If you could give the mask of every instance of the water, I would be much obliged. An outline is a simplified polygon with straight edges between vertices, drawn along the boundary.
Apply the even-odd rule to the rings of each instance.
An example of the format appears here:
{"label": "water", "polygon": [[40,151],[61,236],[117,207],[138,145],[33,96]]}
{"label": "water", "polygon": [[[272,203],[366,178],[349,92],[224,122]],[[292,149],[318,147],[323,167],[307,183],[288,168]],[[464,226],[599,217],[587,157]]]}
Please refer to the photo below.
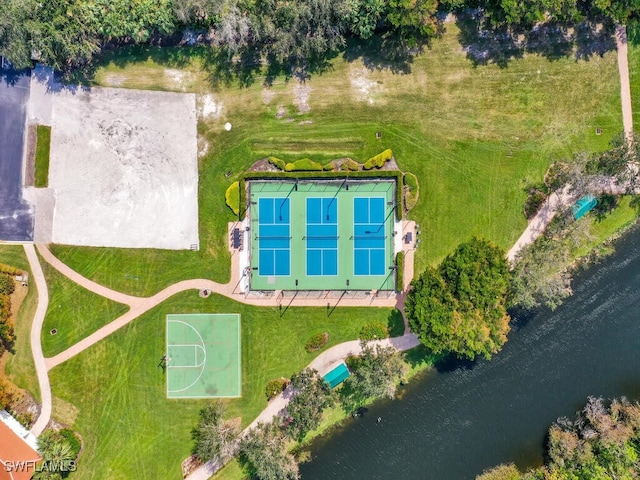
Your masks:
{"label": "water", "polygon": [[618,243],[615,255],[576,278],[573,297],[555,312],[541,311],[527,318],[516,318],[504,350],[490,361],[479,361],[473,364],[441,366],[408,385],[399,400],[379,402],[371,407],[364,417],[351,420],[342,428],[314,442],[311,447],[312,462],[301,465],[302,479],[410,479],[443,480],[472,479],[484,470],[501,463],[515,462],[522,470],[543,463],[545,432],[559,416],[571,416],[585,404],[588,396],[640,398],[640,230],[636,229]]}

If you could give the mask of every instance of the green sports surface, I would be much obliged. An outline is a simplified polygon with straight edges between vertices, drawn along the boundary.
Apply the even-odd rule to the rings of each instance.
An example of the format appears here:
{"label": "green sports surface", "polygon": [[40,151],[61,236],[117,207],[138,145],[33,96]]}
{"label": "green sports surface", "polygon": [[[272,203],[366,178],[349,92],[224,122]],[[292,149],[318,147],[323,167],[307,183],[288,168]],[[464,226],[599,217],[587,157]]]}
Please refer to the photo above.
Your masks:
{"label": "green sports surface", "polygon": [[395,285],[394,273],[394,229],[398,229],[395,224],[395,181],[386,180],[329,179],[298,180],[280,179],[276,181],[249,181],[249,195],[251,290],[393,290]]}
{"label": "green sports surface", "polygon": [[171,314],[166,316],[166,347],[167,398],[232,398],[241,397],[240,315],[236,314]]}

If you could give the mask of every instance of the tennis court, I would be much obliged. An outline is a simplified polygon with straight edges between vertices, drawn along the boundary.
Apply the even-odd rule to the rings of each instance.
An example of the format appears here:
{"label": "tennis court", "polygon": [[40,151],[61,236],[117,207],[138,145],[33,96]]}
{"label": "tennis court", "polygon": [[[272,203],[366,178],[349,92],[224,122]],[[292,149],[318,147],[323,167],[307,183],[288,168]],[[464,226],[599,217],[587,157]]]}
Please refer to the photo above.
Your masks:
{"label": "tennis court", "polygon": [[167,398],[231,398],[241,396],[240,318],[239,314],[172,314],[166,316],[166,346]]}
{"label": "tennis court", "polygon": [[400,227],[395,224],[395,182],[388,180],[323,180],[281,180],[275,181],[249,181],[251,236],[251,289],[256,290],[391,290],[395,287],[393,265],[394,256],[393,241],[394,231]]}

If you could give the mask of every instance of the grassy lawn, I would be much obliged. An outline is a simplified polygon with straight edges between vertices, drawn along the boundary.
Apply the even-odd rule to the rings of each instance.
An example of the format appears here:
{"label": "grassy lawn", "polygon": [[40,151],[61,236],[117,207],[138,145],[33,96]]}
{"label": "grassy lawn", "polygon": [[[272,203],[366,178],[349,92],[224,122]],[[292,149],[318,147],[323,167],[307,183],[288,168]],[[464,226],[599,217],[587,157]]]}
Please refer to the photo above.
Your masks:
{"label": "grassy lawn", "polygon": [[[37,401],[40,401],[40,392],[31,350],[30,337],[31,324],[37,307],[37,289],[34,281],[29,283],[29,291],[22,304],[17,316],[15,327],[16,341],[14,347],[16,353],[9,356],[6,366],[6,373],[9,379],[16,385],[29,391]],[[23,247],[19,245],[12,245],[0,244],[0,263],[16,267],[31,273]]]}
{"label": "grassy lawn", "polygon": [[[260,77],[249,87],[212,86],[201,50],[137,48],[108,57],[95,76],[96,84],[197,92],[199,106],[215,103],[220,114],[199,122],[200,147],[208,152],[200,158],[200,252],[166,252],[151,250],[102,249],[56,246],[53,251],[65,262],[88,277],[115,289],[146,296],[173,282],[190,277],[208,277],[224,282],[229,279],[225,224],[234,218],[224,201],[224,190],[253,162],[269,154],[291,161],[306,156],[323,161],[346,155],[362,161],[390,147],[402,169],[416,173],[422,190],[417,207],[408,215],[422,226],[424,248],[418,249],[416,271],[441,260],[458,244],[474,235],[485,237],[508,249],[527,224],[521,210],[528,185],[539,181],[550,162],[581,150],[603,150],[611,137],[622,130],[615,51],[580,62],[571,57],[552,61],[530,54],[502,68],[494,65],[474,67],[467,59],[457,39],[457,26],[448,24],[447,33],[414,61],[409,74],[366,69],[361,60],[336,59],[326,73],[314,75],[303,85],[278,79],[266,90]],[[222,128],[227,120],[234,126],[229,133]],[[603,135],[595,135],[596,127],[601,127]],[[223,173],[233,172],[228,180]],[[379,141],[374,134],[383,132]]]}
{"label": "grassy lawn", "polygon": [[[51,357],[63,351],[103,326],[126,312],[128,307],[90,292],[67,278],[58,272],[41,259],[41,263],[49,290],[49,305],[43,326],[41,339],[44,356]],[[49,333],[52,329],[58,330],[54,336]]]}
{"label": "grassy lawn", "polygon": [[34,183],[35,187],[42,188],[46,188],[48,184],[50,150],[51,126],[37,125],[37,136],[35,156],[35,162]]}
{"label": "grassy lawn", "polygon": [[164,339],[165,315],[169,313],[220,312],[240,313],[242,317],[242,398],[228,401],[228,417],[242,417],[242,425],[246,427],[267,404],[263,390],[268,380],[291,374],[307,365],[316,355],[305,352],[304,345],[313,334],[327,331],[330,337],[327,347],[357,337],[363,325],[371,321],[395,322],[392,309],[348,308],[337,309],[328,319],[325,308],[290,308],[281,319],[277,309],[246,306],[216,295],[202,300],[195,291],[177,295],[96,345],[50,372],[54,398],[54,409],[73,411],[74,426],[83,436],[87,448],[79,464],[78,478],[104,479],[109,478],[179,478],[181,461],[188,455],[191,446],[190,431],[197,419],[197,412],[204,402],[193,400],[166,400],[165,378],[157,363],[165,350]]}
{"label": "grassy lawn", "polygon": [[619,205],[615,210],[604,217],[603,219],[599,220],[591,213],[583,219],[591,223],[590,232],[592,236],[573,252],[573,257],[576,258],[587,255],[593,249],[599,246],[613,234],[621,230],[636,221],[638,215],[638,211],[629,205],[632,197],[628,196],[623,196]]}

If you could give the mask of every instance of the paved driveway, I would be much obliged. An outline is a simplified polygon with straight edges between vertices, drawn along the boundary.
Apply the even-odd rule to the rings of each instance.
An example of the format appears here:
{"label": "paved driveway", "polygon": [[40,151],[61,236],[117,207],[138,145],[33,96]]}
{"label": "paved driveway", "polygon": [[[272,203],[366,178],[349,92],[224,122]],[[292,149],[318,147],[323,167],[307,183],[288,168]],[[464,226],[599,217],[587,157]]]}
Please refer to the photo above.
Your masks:
{"label": "paved driveway", "polygon": [[22,164],[24,145],[24,134],[30,79],[28,73],[21,73],[10,70],[0,70],[0,239],[11,241],[28,241],[33,239],[33,208],[22,198]]}

